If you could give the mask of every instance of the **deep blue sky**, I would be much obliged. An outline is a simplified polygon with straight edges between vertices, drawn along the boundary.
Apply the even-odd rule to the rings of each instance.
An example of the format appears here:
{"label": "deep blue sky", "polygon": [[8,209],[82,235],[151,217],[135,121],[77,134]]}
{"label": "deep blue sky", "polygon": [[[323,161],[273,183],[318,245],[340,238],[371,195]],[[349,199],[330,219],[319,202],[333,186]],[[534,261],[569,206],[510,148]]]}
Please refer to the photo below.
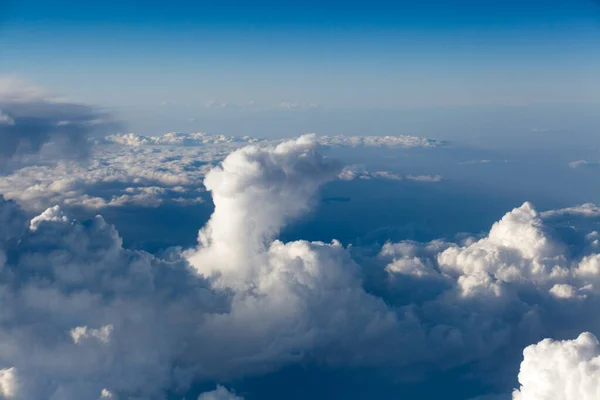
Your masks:
{"label": "deep blue sky", "polygon": [[197,108],[212,100],[229,104],[269,107],[285,102],[336,107],[397,108],[475,105],[518,105],[545,102],[599,102],[600,96],[600,3],[592,0],[519,0],[319,1],[240,1],[28,0],[5,0],[0,40],[0,72],[23,77],[74,99],[111,106],[157,106],[165,103]]}

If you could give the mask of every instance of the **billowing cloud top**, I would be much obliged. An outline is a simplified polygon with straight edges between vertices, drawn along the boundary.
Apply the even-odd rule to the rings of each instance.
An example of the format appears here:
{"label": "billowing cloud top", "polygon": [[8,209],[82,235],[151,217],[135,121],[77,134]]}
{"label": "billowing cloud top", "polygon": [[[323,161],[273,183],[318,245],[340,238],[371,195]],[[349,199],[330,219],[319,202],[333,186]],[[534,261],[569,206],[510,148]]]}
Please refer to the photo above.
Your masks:
{"label": "billowing cloud top", "polygon": [[590,333],[582,333],[576,340],[558,341],[547,339],[526,348],[524,352],[524,357],[519,375],[520,389],[513,392],[513,400],[594,400],[600,398],[600,345],[595,336]]}
{"label": "billowing cloud top", "polygon": [[321,184],[336,177],[341,167],[338,163],[322,157],[316,150],[317,144],[315,135],[305,135],[296,140],[285,142],[273,147],[250,146],[236,151],[227,157],[220,167],[215,168],[206,176],[204,184],[212,193],[215,210],[207,225],[199,234],[200,247],[198,252],[190,256],[191,263],[204,273],[209,274],[216,269],[226,279],[243,279],[253,256],[266,248],[288,219],[295,217],[307,209],[312,196]]}
{"label": "billowing cloud top", "polygon": [[208,392],[202,393],[198,398],[198,400],[244,400],[243,398],[235,395],[222,386],[218,385],[216,390]]}

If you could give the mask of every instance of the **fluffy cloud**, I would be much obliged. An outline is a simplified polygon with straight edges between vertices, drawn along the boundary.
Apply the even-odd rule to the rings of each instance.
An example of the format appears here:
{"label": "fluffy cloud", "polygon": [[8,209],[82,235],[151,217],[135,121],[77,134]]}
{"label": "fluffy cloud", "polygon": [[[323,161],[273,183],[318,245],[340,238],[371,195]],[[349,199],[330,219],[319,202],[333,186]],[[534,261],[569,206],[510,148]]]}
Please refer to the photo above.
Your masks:
{"label": "fluffy cloud", "polygon": [[166,201],[188,204],[192,204],[204,201],[204,190],[202,182],[206,173],[212,168],[213,164],[221,160],[232,150],[228,147],[216,146],[185,148],[175,148],[169,147],[155,149],[115,146],[94,146],[89,162],[81,163],[62,160],[54,165],[38,165],[24,167],[0,177],[0,192],[7,198],[16,200],[29,212],[41,212],[47,208],[57,204],[67,208],[76,206],[94,209],[132,205],[155,207]]}
{"label": "fluffy cloud", "polygon": [[217,297],[213,296],[203,281],[189,272],[184,263],[161,261],[147,254],[123,249],[117,232],[100,217],[84,225],[63,216],[58,208],[49,210],[33,220],[29,229],[21,212],[13,203],[1,200],[2,215],[12,214],[11,220],[25,222],[18,230],[22,232],[19,241],[2,241],[2,251],[8,255],[0,272],[0,295],[2,299],[2,312],[0,330],[0,365],[3,369],[1,384],[4,396],[10,398],[88,399],[110,398],[112,392],[134,398],[154,398],[172,384],[173,364],[178,346],[173,340],[186,340],[183,336],[165,331],[167,325],[194,331],[192,313],[219,308],[215,304]]}
{"label": "fluffy cloud", "polygon": [[288,220],[307,210],[309,203],[317,188],[323,183],[334,178],[340,170],[339,164],[325,159],[316,152],[315,136],[304,136],[294,141],[285,142],[273,147],[250,146],[237,151],[228,156],[221,166],[214,169],[206,176],[204,184],[212,193],[215,210],[205,228],[200,232],[199,239],[201,247],[198,252],[189,256],[191,263],[207,276],[217,271],[223,279],[245,279],[249,277],[243,272],[252,273],[249,269],[256,254],[263,255],[265,249]]}
{"label": "fluffy cloud", "polygon": [[208,392],[202,393],[198,398],[198,400],[244,400],[243,398],[235,395],[222,386],[218,385],[215,391]]}
{"label": "fluffy cloud", "polygon": [[[18,241],[3,240],[4,266],[0,271],[0,295],[3,300],[0,340],[0,366],[6,373],[3,385],[17,398],[81,399],[102,397],[161,398],[167,389],[185,388],[192,380],[221,379],[265,372],[310,355],[329,363],[353,364],[374,363],[387,355],[374,345],[400,329],[395,314],[380,300],[363,291],[357,266],[339,243],[280,242],[272,239],[283,224],[306,209],[319,184],[336,176],[340,166],[318,155],[314,138],[305,137],[270,148],[249,147],[234,153],[207,177],[207,187],[214,191],[215,213],[201,234],[201,245],[190,255],[195,270],[207,274],[209,281],[198,275],[174,252],[164,261],[145,253],[123,249],[118,233],[99,216],[84,225],[69,218],[56,206],[28,222],[12,201],[0,201],[4,220],[16,221],[10,235],[20,235]],[[257,201],[266,207],[262,212],[252,208]],[[211,261],[212,265],[196,264],[199,260]],[[240,252],[229,255],[221,249]],[[238,267],[238,273],[227,273]]]}
{"label": "fluffy cloud", "polygon": [[589,333],[582,333],[576,340],[556,341],[546,339],[537,344],[527,347],[524,351],[524,357],[519,374],[520,388],[513,393],[513,400],[591,400],[600,398],[600,345],[595,336]]}
{"label": "fluffy cloud", "polygon": [[10,161],[43,152],[45,156],[55,156],[74,158],[86,156],[89,150],[88,136],[95,131],[100,131],[110,125],[106,115],[88,106],[74,103],[49,95],[42,90],[26,83],[9,77],[0,77],[0,163],[5,164]]}
{"label": "fluffy cloud", "polygon": [[[312,361],[325,366],[385,367],[406,380],[468,364],[478,373],[492,372],[502,389],[512,384],[506,372],[515,368],[520,349],[545,337],[564,337],[575,331],[597,331],[600,326],[596,314],[600,284],[600,257],[594,243],[598,234],[586,229],[569,231],[567,236],[528,202],[508,213],[482,237],[466,238],[455,244],[439,240],[428,243],[406,242],[386,244],[375,258],[360,257],[337,242],[277,241],[277,236],[286,224],[308,210],[320,185],[339,176],[341,165],[318,153],[316,137],[307,136],[275,145],[252,145],[235,151],[205,176],[205,187],[212,192],[215,209],[208,223],[199,232],[198,246],[183,253],[173,248],[160,257],[123,248],[118,232],[100,217],[81,223],[70,218],[60,207],[50,208],[30,221],[13,201],[0,200],[0,388],[4,397],[63,399],[131,398],[162,399],[168,390],[183,394],[191,382],[218,382],[271,371],[291,363]],[[204,399],[236,396],[219,387]],[[135,148],[141,155],[154,149]],[[186,179],[185,173],[172,179]]]}
{"label": "fluffy cloud", "polygon": [[[427,342],[432,346],[438,344],[440,360],[456,365],[470,360],[478,362],[482,375],[486,369],[485,365],[493,365],[496,370],[495,378],[509,382],[502,374],[508,376],[520,347],[549,336],[561,337],[585,330],[598,331],[600,324],[595,311],[598,304],[600,265],[597,242],[598,233],[587,229],[586,214],[581,215],[583,222],[580,227],[571,217],[569,228],[565,228],[560,220],[554,226],[559,211],[542,215],[528,202],[507,214],[493,226],[488,234],[481,238],[466,238],[460,244],[437,241],[425,244],[412,242],[390,243],[384,246],[379,257],[388,276],[375,275],[369,286],[378,288],[378,293],[396,306],[410,306],[420,317],[422,327],[430,325]],[[445,338],[433,334],[438,331],[447,332]]]}

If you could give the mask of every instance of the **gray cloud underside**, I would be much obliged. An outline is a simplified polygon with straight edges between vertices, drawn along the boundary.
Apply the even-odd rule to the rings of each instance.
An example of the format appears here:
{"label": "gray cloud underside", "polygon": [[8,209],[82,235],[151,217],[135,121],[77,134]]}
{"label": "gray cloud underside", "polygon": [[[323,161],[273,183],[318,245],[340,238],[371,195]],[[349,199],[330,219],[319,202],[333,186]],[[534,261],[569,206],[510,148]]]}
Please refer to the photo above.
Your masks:
{"label": "gray cloud underside", "polygon": [[102,133],[115,126],[106,113],[89,106],[66,101],[52,96],[23,82],[10,78],[0,76],[0,167],[6,167],[6,163],[41,154],[46,158],[58,158],[81,159],[87,157],[90,148],[89,137],[96,132]]}

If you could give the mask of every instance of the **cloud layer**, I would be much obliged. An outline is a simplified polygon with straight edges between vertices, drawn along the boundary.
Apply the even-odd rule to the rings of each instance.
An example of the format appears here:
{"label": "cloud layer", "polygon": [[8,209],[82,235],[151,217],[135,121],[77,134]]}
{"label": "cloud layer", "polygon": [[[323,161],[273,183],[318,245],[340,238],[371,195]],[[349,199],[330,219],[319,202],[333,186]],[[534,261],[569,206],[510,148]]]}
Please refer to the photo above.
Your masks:
{"label": "cloud layer", "polygon": [[[546,337],[572,337],[584,331],[597,332],[600,327],[597,313],[600,278],[599,234],[586,223],[597,214],[565,210],[541,214],[528,202],[507,213],[485,235],[465,238],[456,243],[442,241],[386,243],[375,257],[362,255],[338,242],[281,241],[276,238],[285,225],[310,210],[320,185],[339,176],[342,165],[319,154],[317,137],[310,135],[277,144],[256,144],[234,151],[204,177],[204,185],[212,194],[215,210],[208,223],[200,229],[197,247],[183,251],[174,248],[159,257],[124,248],[116,230],[99,216],[90,221],[77,222],[59,207],[52,207],[31,220],[13,201],[0,199],[0,395],[5,398],[26,399],[48,398],[57,400],[110,398],[161,399],[168,391],[183,394],[193,382],[222,382],[271,371],[298,362],[335,367],[384,368],[397,379],[419,379],[428,374],[469,365],[477,378],[509,393],[522,349]],[[530,400],[545,383],[541,359],[560,353],[564,343],[544,342],[526,351],[516,399]],[[588,334],[575,341],[576,356],[560,365],[571,382],[587,382],[575,366],[592,377],[598,348]],[[200,399],[237,399],[236,395],[219,386]],[[153,177],[167,180],[187,178],[184,174]],[[566,214],[571,222],[566,229],[562,221]]]}

